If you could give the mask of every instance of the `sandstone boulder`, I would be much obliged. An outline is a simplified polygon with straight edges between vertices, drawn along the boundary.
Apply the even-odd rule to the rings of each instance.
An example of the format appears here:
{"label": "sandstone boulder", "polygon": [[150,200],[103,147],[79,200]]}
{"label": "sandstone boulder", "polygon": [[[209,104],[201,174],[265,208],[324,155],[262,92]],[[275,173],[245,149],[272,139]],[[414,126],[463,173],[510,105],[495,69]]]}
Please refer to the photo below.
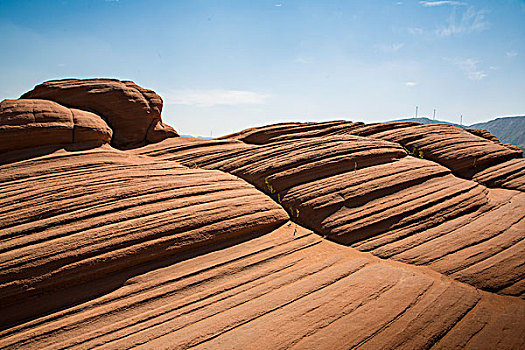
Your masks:
{"label": "sandstone boulder", "polygon": [[46,82],[37,86],[32,90],[21,96],[22,99],[44,99],[54,101],[68,107],[91,111],[96,113],[104,118],[113,130],[112,145],[118,148],[130,148],[140,146],[152,142],[157,142],[166,138],[178,136],[174,129],[162,123],[161,114],[163,103],[161,97],[151,90],[145,89],[130,81],[123,81],[112,79],[66,79]]}
{"label": "sandstone boulder", "polygon": [[112,135],[112,131],[101,117],[93,113],[73,108],[68,108],[51,101],[35,99],[25,99],[21,100],[5,100],[0,103],[0,153],[13,151],[42,146],[77,144],[89,142],[98,145],[110,142]]}

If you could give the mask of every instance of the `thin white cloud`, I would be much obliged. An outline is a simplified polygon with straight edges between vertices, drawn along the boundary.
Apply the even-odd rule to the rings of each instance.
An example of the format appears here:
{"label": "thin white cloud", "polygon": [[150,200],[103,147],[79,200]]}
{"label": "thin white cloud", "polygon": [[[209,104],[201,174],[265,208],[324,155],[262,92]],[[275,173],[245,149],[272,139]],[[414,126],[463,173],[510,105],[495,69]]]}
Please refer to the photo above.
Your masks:
{"label": "thin white cloud", "polygon": [[471,80],[481,80],[487,77],[488,76],[485,72],[481,71],[473,71],[468,73],[468,78]]}
{"label": "thin white cloud", "polygon": [[408,81],[403,84],[408,87],[413,87],[417,85],[417,82],[412,81]]}
{"label": "thin white cloud", "polygon": [[485,19],[485,14],[488,12],[484,10],[476,10],[472,7],[470,7],[459,16],[456,15],[456,8],[453,9],[449,18],[446,26],[435,31],[437,35],[442,37],[446,37],[457,34],[477,32],[485,30],[488,28],[488,23]]}
{"label": "thin white cloud", "polygon": [[477,81],[481,80],[487,77],[488,75],[485,71],[479,68],[479,61],[475,59],[471,58],[465,59],[445,59],[450,62],[451,62],[460,68],[461,71],[466,75],[468,79],[472,80]]}
{"label": "thin white cloud", "polygon": [[415,35],[419,35],[423,34],[423,29],[418,27],[412,27],[407,29],[410,34]]}
{"label": "thin white cloud", "polygon": [[457,6],[463,6],[468,5],[464,2],[456,1],[419,1],[420,4],[425,7],[433,7],[446,5]]}
{"label": "thin white cloud", "polygon": [[518,56],[518,53],[514,51],[508,51],[510,52],[506,52],[506,57],[512,58]]}
{"label": "thin white cloud", "polygon": [[310,64],[314,62],[315,61],[314,58],[310,57],[303,56],[299,56],[293,60],[293,62],[301,64]]}
{"label": "thin white cloud", "polygon": [[403,43],[395,43],[394,45],[393,43],[391,47],[392,51],[396,52],[403,47],[404,47],[405,44]]}
{"label": "thin white cloud", "polygon": [[283,5],[280,3],[273,5],[276,7],[280,7]]}
{"label": "thin white cloud", "polygon": [[255,104],[263,104],[269,96],[251,91],[233,90],[195,90],[188,89],[184,90],[172,90],[162,95],[166,104],[183,105],[191,105],[201,107],[210,107],[218,105],[232,105]]}
{"label": "thin white cloud", "polygon": [[403,2],[401,1],[397,1],[399,2],[396,2],[397,7],[398,6],[403,5]]}
{"label": "thin white cloud", "polygon": [[393,44],[386,45],[388,44],[381,44],[375,45],[376,48],[386,53],[393,53],[398,51],[406,44],[402,43],[393,43]]}

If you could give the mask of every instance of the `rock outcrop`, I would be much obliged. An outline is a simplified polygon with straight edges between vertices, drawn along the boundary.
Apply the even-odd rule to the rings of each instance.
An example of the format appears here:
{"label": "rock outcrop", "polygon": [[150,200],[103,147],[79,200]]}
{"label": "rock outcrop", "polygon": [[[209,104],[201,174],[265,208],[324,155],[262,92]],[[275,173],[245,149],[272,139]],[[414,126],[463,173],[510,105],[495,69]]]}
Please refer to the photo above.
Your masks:
{"label": "rock outcrop", "polygon": [[425,268],[412,268],[408,265],[388,262],[328,241],[294,224],[285,224],[278,229],[252,240],[143,273],[127,280],[125,285],[105,295],[0,332],[0,348],[54,348],[81,349],[101,347],[116,349],[130,348],[267,349],[285,348],[304,349],[346,349],[360,347],[366,349],[391,349],[395,348],[418,349],[487,348],[510,349],[522,347],[525,342],[525,303],[519,299],[493,295],[443,277]]}
{"label": "rock outcrop", "polygon": [[51,101],[29,99],[25,100],[5,100],[0,103],[0,153],[25,150],[24,149],[42,146],[79,144],[91,142],[96,146],[111,142],[112,131],[101,117],[93,113],[73,108],[67,108]]}
{"label": "rock outcrop", "polygon": [[[523,259],[525,212],[519,209],[525,205],[525,193],[491,190],[475,182],[456,177],[449,169],[432,161],[411,156],[398,144],[374,138],[349,135],[313,137],[300,137],[298,132],[291,133],[298,138],[285,138],[281,131],[281,140],[258,145],[231,140],[206,140],[178,138],[137,149],[133,153],[179,162],[186,166],[220,170],[241,177],[269,195],[286,209],[294,221],[332,240],[379,256],[418,265],[428,265],[443,273],[482,289],[519,296],[525,292]],[[512,179],[514,185],[523,180],[522,176]]]}
{"label": "rock outcrop", "polygon": [[525,159],[521,158],[517,158],[498,164],[478,172],[474,175],[473,179],[478,182],[490,187],[496,187],[519,190],[520,191],[525,192]]}
{"label": "rock outcrop", "polygon": [[436,124],[432,125],[423,125],[400,128],[374,133],[371,137],[378,138],[399,143],[415,154],[420,155],[426,159],[432,160],[449,168],[458,176],[470,178],[478,171],[492,165],[522,156],[521,150],[515,150],[474,135],[466,131],[447,124]]}
{"label": "rock outcrop", "polygon": [[112,143],[116,148],[129,148],[141,146],[147,143],[156,142],[171,137],[178,136],[175,130],[161,121],[161,115],[163,103],[161,97],[151,90],[145,89],[130,81],[121,81],[113,79],[66,79],[46,82],[37,86],[32,90],[22,95],[20,99],[42,99],[54,101],[68,107],[91,111],[96,113],[105,119],[114,132]]}
{"label": "rock outcrop", "polygon": [[487,135],[442,125],[425,126],[412,122],[366,124],[341,121],[322,123],[286,123],[245,130],[219,139],[207,140],[179,137],[160,120],[161,97],[130,82],[92,79],[55,81],[40,85],[19,100],[2,101],[0,108],[0,349],[171,348],[295,348],[436,349],[481,348],[516,349],[525,347],[525,162],[520,153]]}
{"label": "rock outcrop", "polygon": [[[522,157],[522,150],[513,146],[497,142],[485,133],[470,132],[447,124],[440,124],[424,125],[412,121],[369,124],[341,121],[320,123],[284,123],[249,129],[233,134],[224,136],[219,139],[235,139],[251,144],[266,144],[280,141],[318,137],[330,137],[340,135],[355,135],[371,138],[377,138],[394,142],[404,147],[410,155],[417,157],[431,160],[448,168],[457,176],[468,179],[497,178],[504,188],[511,189],[519,189],[522,185],[519,180],[514,180],[516,166],[525,167],[525,161]],[[522,164],[509,168],[500,168],[499,164],[512,160],[512,164]],[[492,187],[492,182],[486,180],[483,184]],[[492,166],[497,173],[490,174]],[[483,173],[483,177],[475,175]]]}
{"label": "rock outcrop", "polygon": [[[289,217],[279,205],[244,181],[220,172],[186,168],[174,162],[165,162],[129,155],[109,149],[99,149],[72,153],[62,152],[0,166],[0,182],[3,194],[0,198],[1,245],[0,256],[0,326],[43,312],[51,305],[57,308],[62,299],[71,300],[66,291],[80,284],[94,296],[104,290],[99,284],[110,275],[152,260],[161,261],[168,256],[172,258],[188,251],[229,240],[261,233],[286,221]],[[42,303],[42,299],[48,300],[50,304]]]}

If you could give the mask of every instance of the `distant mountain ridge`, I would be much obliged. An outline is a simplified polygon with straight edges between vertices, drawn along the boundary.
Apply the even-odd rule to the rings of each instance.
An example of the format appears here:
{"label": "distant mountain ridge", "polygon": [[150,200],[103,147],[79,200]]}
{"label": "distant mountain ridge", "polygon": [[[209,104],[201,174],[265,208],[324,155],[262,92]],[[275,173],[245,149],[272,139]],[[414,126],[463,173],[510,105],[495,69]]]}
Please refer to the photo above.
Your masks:
{"label": "distant mountain ridge", "polygon": [[525,116],[519,116],[517,117],[507,117],[499,118],[483,123],[472,124],[471,128],[486,129],[500,139],[500,141],[518,146],[523,150],[525,150]]}
{"label": "distant mountain ridge", "polygon": [[511,117],[502,117],[486,122],[473,124],[469,126],[461,125],[449,122],[437,120],[433,120],[428,118],[411,118],[396,120],[397,121],[410,121],[419,122],[423,124],[436,124],[443,123],[465,128],[469,128],[484,129],[495,135],[500,141],[518,146],[525,151],[525,116],[515,116]]}

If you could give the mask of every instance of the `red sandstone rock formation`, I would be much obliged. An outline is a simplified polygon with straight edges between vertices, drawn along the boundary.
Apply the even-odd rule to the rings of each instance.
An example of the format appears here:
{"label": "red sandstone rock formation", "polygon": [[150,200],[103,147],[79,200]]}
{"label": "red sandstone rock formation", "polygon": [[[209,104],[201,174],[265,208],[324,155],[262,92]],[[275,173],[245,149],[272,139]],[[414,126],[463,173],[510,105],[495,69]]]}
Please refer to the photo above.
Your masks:
{"label": "red sandstone rock formation", "polygon": [[0,304],[4,310],[0,314],[1,325],[50,310],[40,299],[51,300],[54,308],[58,308],[63,297],[71,301],[75,296],[65,296],[67,289],[79,285],[87,285],[93,295],[105,290],[94,282],[146,262],[162,260],[204,246],[266,230],[284,223],[289,217],[280,206],[245,182],[224,173],[187,168],[173,162],[165,162],[133,156],[109,149],[71,153],[62,152],[37,158],[29,162],[7,164],[0,167],[0,181],[5,195],[0,198],[0,215],[2,244],[0,258]]}
{"label": "red sandstone rock formation", "polygon": [[[415,123],[384,123],[368,125],[341,121],[325,123],[289,123],[249,129],[217,140],[178,138],[164,139],[156,95],[128,82],[93,80],[48,82],[27,95],[49,93],[59,103],[30,99],[2,102],[0,112],[0,278],[0,348],[238,348],[372,349],[479,348],[515,349],[525,347],[525,221],[524,164],[517,152],[495,141],[449,126],[426,127]],[[149,142],[160,142],[124,152],[107,145],[112,133],[103,120],[107,120],[114,133],[112,145],[126,148]],[[84,147],[66,147],[93,140]],[[161,130],[152,137],[151,127]]]}
{"label": "red sandstone rock formation", "polygon": [[[219,139],[236,139],[252,144],[264,144],[281,141],[317,137],[326,137],[338,135],[355,135],[373,138],[378,138],[394,142],[402,146],[412,155],[417,157],[431,160],[448,168],[456,175],[468,179],[488,179],[482,183],[493,188],[493,179],[497,178],[502,187],[509,189],[519,189],[522,185],[519,179],[525,167],[525,161],[522,157],[521,149],[497,142],[483,133],[485,137],[477,136],[473,133],[447,124],[424,125],[416,122],[398,122],[369,124],[339,121],[322,123],[284,123],[249,129],[230,135],[224,136]],[[505,161],[510,161],[511,167],[499,167]],[[493,165],[496,173],[490,175]],[[482,173],[484,176],[475,176]]]}
{"label": "red sandstone rock formation", "polygon": [[0,346],[32,348],[90,348],[101,347],[119,349],[136,347],[145,349],[178,348],[220,349],[225,348],[244,349],[248,348],[263,349],[287,348],[304,349],[346,349],[360,347],[365,349],[486,348],[510,349],[522,347],[525,341],[523,332],[525,307],[523,300],[483,292],[441,276],[425,268],[413,268],[408,265],[384,261],[328,241],[294,224],[286,224],[277,230],[234,246],[198,256],[139,274],[114,291],[77,305],[11,328],[0,333]]}
{"label": "red sandstone rock formation", "polygon": [[157,142],[170,137],[178,136],[175,130],[161,121],[161,114],[163,103],[161,97],[151,90],[145,89],[130,81],[121,81],[113,79],[68,79],[49,81],[39,85],[32,90],[21,96],[22,99],[44,99],[54,101],[66,106],[91,111],[96,113],[103,117],[114,131],[112,143],[116,148],[128,148],[141,146],[147,143]]}
{"label": "red sandstone rock formation", "polygon": [[112,131],[104,121],[97,114],[72,108],[67,108],[52,101],[27,99],[29,100],[5,100],[0,103],[0,153],[15,151],[41,146],[79,144],[89,142],[99,145],[110,142],[112,135]]}
{"label": "red sandstone rock formation", "polygon": [[456,177],[446,168],[431,161],[410,156],[397,144],[380,140],[349,135],[341,136],[300,138],[260,145],[251,145],[230,140],[203,140],[178,138],[132,151],[160,159],[176,161],[187,166],[221,170],[243,178],[271,196],[288,211],[293,220],[332,240],[379,256],[418,265],[427,265],[442,273],[480,288],[500,293],[520,296],[524,294],[523,237],[525,226],[525,194],[513,191],[491,190],[475,182]]}

